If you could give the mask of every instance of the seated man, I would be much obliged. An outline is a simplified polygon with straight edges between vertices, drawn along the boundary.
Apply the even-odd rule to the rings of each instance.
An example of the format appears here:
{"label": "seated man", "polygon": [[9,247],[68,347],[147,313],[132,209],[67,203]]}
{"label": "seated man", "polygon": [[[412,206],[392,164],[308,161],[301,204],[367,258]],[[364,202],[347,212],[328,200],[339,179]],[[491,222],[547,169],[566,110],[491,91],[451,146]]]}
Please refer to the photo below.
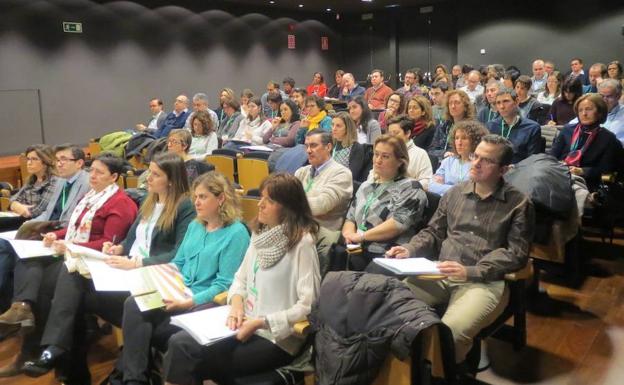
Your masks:
{"label": "seated man", "polygon": [[518,108],[517,96],[513,90],[507,88],[503,88],[496,94],[496,104],[500,117],[487,123],[488,130],[493,134],[500,135],[511,142],[513,147],[513,154],[512,163],[516,163],[532,155],[540,152],[541,138],[541,126],[536,122],[520,115]]}
{"label": "seated man", "polygon": [[435,281],[410,278],[406,281],[418,297],[431,305],[449,303],[441,321],[451,329],[455,345],[456,362],[462,362],[472,345],[475,336],[498,317],[504,309],[508,300],[508,293],[505,287],[504,274],[520,270],[527,263],[534,218],[533,207],[527,196],[504,181],[503,176],[508,169],[512,159],[513,151],[509,141],[497,135],[485,135],[472,156],[470,180],[454,186],[441,199],[438,208],[428,226],[413,237],[408,244],[391,248],[386,255],[391,258],[426,257],[438,256],[438,268],[447,278]]}
{"label": "seated man", "polygon": [[494,79],[490,79],[486,84],[485,91],[485,97],[478,97],[476,105],[477,109],[477,118],[481,123],[486,124],[491,121],[499,117],[499,115],[495,105],[496,96],[501,86],[501,84],[498,80]]}
{"label": "seated man", "polygon": [[354,77],[351,73],[345,73],[342,78],[342,85],[343,87],[339,99],[343,101],[349,102],[356,97],[362,95],[366,92],[365,88],[359,85],[356,81]]}
{"label": "seated man", "polygon": [[429,93],[429,97],[432,103],[432,116],[434,120],[434,123],[436,126],[440,124],[445,120],[446,110],[446,93],[449,89],[448,83],[444,82],[434,82],[431,86]]}
{"label": "seated man", "polygon": [[608,108],[608,114],[603,126],[615,134],[618,140],[624,145],[624,105],[619,104],[619,101],[622,96],[622,83],[614,79],[604,79],[598,86],[598,92],[603,98]]}
{"label": "seated man", "polygon": [[472,70],[468,75],[466,79],[466,85],[459,89],[463,91],[469,96],[471,102],[474,103],[477,96],[482,95],[484,91],[484,87],[480,84],[481,76],[478,70]]}
{"label": "seated man", "polygon": [[330,133],[315,128],[306,135],[305,144],[309,165],[299,168],[294,175],[300,180],[304,188],[312,213],[321,226],[334,231],[340,230],[353,193],[351,171],[332,159],[332,139]]}
{"label": "seated man", "polygon": [[167,137],[169,133],[172,129],[183,128],[186,122],[186,120],[189,114],[188,107],[189,104],[188,97],[184,95],[179,95],[174,102],[174,110],[168,114],[163,125],[154,132],[154,136],[157,138]]}
{"label": "seated man", "polygon": [[583,93],[598,93],[598,86],[602,81],[603,79],[608,78],[607,71],[607,66],[603,63],[595,63],[589,68],[588,74],[589,84],[583,86]]}
{"label": "seated man", "polygon": [[533,75],[531,79],[532,84],[529,93],[536,97],[541,92],[545,90],[548,76],[545,72],[544,67],[544,61],[540,59],[536,59],[532,64],[532,69]]}
{"label": "seated man", "polygon": [[365,91],[364,98],[368,105],[371,110],[379,110],[385,108],[387,99],[393,92],[391,88],[384,84],[384,73],[381,69],[376,69],[372,71],[370,76],[371,86]]}
{"label": "seated man", "polygon": [[219,123],[219,119],[216,113],[212,110],[209,107],[208,95],[204,93],[198,93],[193,96],[192,100],[193,106],[192,105],[193,112],[188,114],[184,127],[190,131],[192,131],[192,120],[196,112],[200,111],[204,111],[208,113],[213,124],[213,127],[218,127]]}
{"label": "seated man", "polygon": [[135,126],[138,131],[151,133],[162,127],[164,123],[167,114],[163,110],[163,103],[161,99],[155,98],[150,100],[149,105],[152,115],[147,125],[140,123]]}
{"label": "seated man", "polygon": [[267,84],[267,91],[261,97],[262,110],[265,116],[271,116],[271,108],[268,102],[268,98],[269,94],[274,93],[279,93],[283,101],[289,97],[284,91],[280,89],[280,84],[274,81],[269,81]]}

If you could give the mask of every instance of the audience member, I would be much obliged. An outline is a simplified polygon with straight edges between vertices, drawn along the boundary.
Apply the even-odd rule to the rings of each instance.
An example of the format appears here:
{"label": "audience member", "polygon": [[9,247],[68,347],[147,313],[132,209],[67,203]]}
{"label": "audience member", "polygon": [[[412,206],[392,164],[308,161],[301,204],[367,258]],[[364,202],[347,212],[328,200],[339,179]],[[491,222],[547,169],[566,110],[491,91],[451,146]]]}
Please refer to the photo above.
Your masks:
{"label": "audience member", "polygon": [[43,144],[28,146],[25,151],[26,159],[26,169],[29,175],[25,183],[17,193],[10,197],[9,210],[19,215],[23,218],[35,218],[42,214],[47,207],[53,195],[59,181],[56,175],[54,152],[50,146]]}
{"label": "audience member", "polygon": [[218,148],[218,140],[215,128],[214,121],[209,113],[200,110],[192,115],[191,123],[192,141],[188,152],[190,156],[198,160],[202,160],[214,150]]}
{"label": "audience member", "polygon": [[544,71],[548,77],[549,76],[557,69],[554,63],[555,62],[550,61],[545,61],[544,64]]}
{"label": "audience member", "polygon": [[405,100],[404,95],[396,91],[390,95],[386,102],[385,110],[380,113],[378,117],[378,121],[380,125],[381,132],[386,134],[387,130],[387,121],[391,119],[395,116],[405,113]]}
{"label": "audience member", "polygon": [[338,99],[340,96],[342,92],[343,87],[342,80],[343,76],[345,73],[344,71],[339,69],[335,73],[335,84],[331,86],[327,92],[327,96],[334,99]]}
{"label": "audience member", "polygon": [[[115,245],[111,242],[104,242],[102,250],[111,255],[105,262],[115,268],[127,270],[139,267],[171,262],[195,214],[192,204],[188,198],[188,185],[183,160],[175,154],[164,153],[156,156],[149,166],[148,187],[148,194],[140,209],[140,213],[130,228],[123,242],[119,245]],[[45,347],[39,359],[27,362],[24,368],[25,372],[32,376],[39,376],[44,374],[55,366],[64,354],[72,351],[72,373],[79,373],[86,383],[89,378],[86,356],[88,349],[88,342],[84,335],[85,327],[76,325],[84,320],[81,313],[86,312],[94,313],[121,328],[124,301],[135,303],[135,299],[126,292],[97,291],[91,279],[85,277],[78,271],[69,271],[66,267],[61,267],[58,275],[53,302],[40,344]],[[171,303],[166,303],[168,308],[179,305],[176,300]],[[125,339],[126,347],[129,340]]]}
{"label": "audience member", "polygon": [[446,103],[446,113],[445,120],[435,128],[434,135],[430,144],[427,148],[428,153],[436,158],[440,161],[447,156],[453,154],[449,151],[451,139],[449,135],[453,125],[463,120],[470,120],[474,119],[475,115],[474,107],[470,101],[469,97],[463,90],[455,90],[447,92]]}
{"label": "audience member", "polygon": [[423,149],[415,145],[410,138],[412,130],[414,126],[414,121],[406,115],[399,115],[392,118],[388,123],[388,134],[404,141],[407,148],[409,159],[406,176],[418,181],[425,190],[427,190],[432,174],[432,166],[427,152]]}
{"label": "audience member", "polygon": [[144,131],[149,133],[154,132],[160,128],[161,128],[165,121],[167,114],[163,110],[163,103],[161,99],[156,98],[149,100],[149,107],[151,112],[151,116],[147,124],[140,123],[135,126],[137,131]]}
{"label": "audience member", "polygon": [[425,280],[411,277],[406,280],[417,297],[431,305],[448,304],[442,320],[451,330],[455,343],[455,362],[462,362],[472,346],[473,340],[480,330],[494,321],[503,311],[508,301],[508,292],[505,286],[504,275],[522,268],[527,262],[534,223],[533,206],[526,195],[505,182],[503,176],[510,166],[513,151],[509,142],[500,136],[486,135],[476,148],[470,173],[470,181],[463,182],[448,191],[441,199],[438,208],[426,228],[422,230],[407,243],[388,250],[387,258],[430,257],[439,261],[438,268],[448,278],[441,280]]}
{"label": "audience member", "polygon": [[260,99],[262,111],[265,116],[271,116],[271,109],[268,102],[268,98],[269,94],[274,93],[279,93],[283,101],[289,97],[280,89],[280,85],[274,81],[269,81],[266,87],[267,91],[262,95]]}
{"label": "audience member", "polygon": [[[170,316],[195,311],[209,306],[215,295],[229,289],[249,244],[249,235],[245,226],[240,222],[241,212],[239,199],[230,182],[220,174],[212,172],[203,175],[195,181],[193,188],[193,197],[197,214],[196,220],[191,222],[184,238],[172,261],[182,274],[185,286],[189,287],[193,293],[192,297],[183,301],[166,301],[166,308],[145,312],[141,311],[131,296],[125,302],[123,312],[123,327],[124,347],[115,368],[119,370],[124,383],[148,384],[150,376],[150,348],[155,345],[159,349],[166,349],[168,339],[182,329],[170,324]],[[176,361],[176,366],[182,364]]]}
{"label": "audience member", "polygon": [[305,89],[299,88],[295,88],[292,92],[290,98],[298,107],[300,112],[301,117],[307,116],[307,112],[305,110],[305,99],[307,95],[307,91]]}
{"label": "audience member", "polygon": [[269,107],[268,112],[265,116],[266,119],[272,119],[279,116],[279,107],[283,101],[288,99],[283,99],[279,92],[270,92],[267,98],[267,103]]}
{"label": "audience member", "polygon": [[474,152],[482,137],[489,133],[485,126],[481,123],[473,120],[463,120],[455,125],[451,131],[450,135],[452,139],[451,144],[452,155],[443,159],[440,166],[433,176],[429,185],[429,191],[436,194],[443,195],[455,185],[468,180],[471,166],[470,155]]}
{"label": "audience member", "polygon": [[293,147],[295,144],[296,135],[300,125],[300,121],[299,108],[292,99],[287,99],[280,104],[280,116],[277,117],[271,120],[271,128],[264,133],[263,142],[265,144],[271,144],[283,147]]}
{"label": "audience member", "polygon": [[215,110],[215,112],[219,119],[219,128],[227,116],[223,108],[223,104],[228,100],[236,100],[234,91],[230,88],[222,88],[219,94],[219,108]]}
{"label": "audience member", "polygon": [[549,116],[550,120],[547,124],[552,125],[564,125],[571,121],[575,116],[573,108],[574,104],[582,94],[582,85],[580,79],[573,77],[568,77],[563,81],[561,96],[553,102],[549,111]]}
{"label": "audience member", "polygon": [[518,105],[518,98],[513,90],[507,88],[503,88],[496,94],[496,107],[501,117],[487,123],[490,133],[499,135],[511,142],[513,150],[512,163],[516,163],[532,155],[540,152],[541,148],[541,128],[538,123],[521,115]]}
{"label": "audience member", "polygon": [[537,98],[537,95],[545,90],[548,76],[545,72],[544,67],[545,62],[541,59],[536,59],[532,64],[532,68],[533,76],[529,79],[531,79],[531,87],[529,93]]}
{"label": "audience member", "polygon": [[538,120],[539,109],[541,106],[534,96],[529,93],[532,85],[531,79],[525,75],[521,75],[516,81],[514,89],[517,97],[518,106],[521,116],[536,121]]}
{"label": "audience member", "polygon": [[243,120],[248,118],[248,116],[243,116],[240,110],[240,106],[238,102],[234,99],[228,99],[223,102],[223,110],[225,118],[222,120],[217,133],[218,138],[224,141],[234,137],[238,130],[240,125]]}
{"label": "audience member", "polygon": [[248,107],[248,103],[254,96],[253,92],[249,89],[244,89],[241,94],[240,97],[240,111],[244,118],[245,117],[247,116]]}
{"label": "audience member", "polygon": [[[459,64],[455,64],[452,68],[451,70],[451,74],[454,87],[457,88],[464,86],[464,82],[463,77],[462,68]],[[457,84],[460,83],[459,85]]]}
{"label": "audience member", "polygon": [[167,137],[172,129],[177,129],[185,127],[186,120],[189,114],[188,107],[189,104],[187,96],[183,95],[179,95],[174,102],[174,110],[168,114],[163,125],[154,132],[154,136],[157,138]]}
{"label": "audience member", "polygon": [[477,96],[484,94],[484,87],[480,83],[481,76],[479,72],[473,69],[468,75],[466,79],[466,85],[459,89],[466,93],[470,99],[471,103],[474,103]]}
{"label": "audience member", "polygon": [[584,93],[598,93],[598,86],[601,81],[607,77],[607,66],[602,63],[594,63],[590,68],[588,72],[589,85],[584,86]]}
{"label": "audience member", "polygon": [[449,89],[448,84],[444,82],[434,82],[431,86],[431,88],[428,95],[431,101],[432,107],[432,115],[434,123],[437,127],[444,119],[446,112],[446,93]]}
{"label": "audience member", "polygon": [[347,244],[360,244],[363,251],[361,255],[351,257],[350,261],[354,270],[363,270],[374,257],[382,256],[389,247],[395,244],[406,242],[414,233],[415,225],[422,221],[423,211],[427,203],[426,195],[421,186],[417,181],[407,177],[407,169],[409,162],[409,155],[404,141],[388,135],[382,135],[376,139],[374,147],[373,169],[374,177],[372,181],[366,181],[360,186],[350,207],[342,230],[342,234]]}
{"label": "audience member", "polygon": [[300,127],[297,133],[296,142],[298,144],[303,144],[307,133],[317,128],[327,132],[331,131],[331,117],[329,117],[324,109],[325,108],[325,104],[324,100],[314,95],[305,97],[305,103],[307,116],[301,120]]}
{"label": "audience member", "polygon": [[372,155],[371,146],[367,144],[362,144],[357,141],[357,128],[355,123],[347,112],[341,111],[334,115],[332,119],[332,135],[333,143],[332,158],[338,163],[350,169],[353,181],[361,183],[366,180],[372,165]]}
{"label": "audience member", "polygon": [[189,114],[186,120],[184,127],[190,131],[192,131],[192,121],[193,117],[197,112],[202,111],[208,113],[209,117],[213,124],[213,127],[218,127],[219,121],[217,114],[209,108],[209,104],[208,97],[205,93],[198,93],[193,96],[192,101],[193,105],[192,106],[193,112]]}
{"label": "audience member", "polygon": [[308,165],[298,169],[295,175],[302,183],[313,216],[321,226],[333,231],[339,231],[348,208],[353,192],[353,182],[350,170],[332,159],[333,144],[331,134],[327,132],[316,129],[307,133],[305,140],[305,146],[308,158]]}
{"label": "audience member", "polygon": [[608,109],[608,113],[603,126],[616,135],[617,139],[624,144],[624,105],[618,103],[622,96],[622,83],[615,79],[604,79],[598,86],[598,93],[600,94],[607,105]]}
{"label": "audience member", "polygon": [[381,129],[378,121],[373,118],[372,112],[363,97],[357,97],[348,102],[348,106],[349,114],[355,123],[357,128],[357,139],[359,143],[366,144],[372,144],[379,135],[381,135]]}
{"label": "audience member", "polygon": [[452,77],[449,73],[448,69],[447,68],[444,64],[437,64],[434,69],[434,73],[437,79],[439,77],[444,79],[449,86],[449,89],[452,89],[453,85]]}
{"label": "audience member", "polygon": [[282,82],[283,90],[285,95],[287,100],[289,98],[292,91],[295,87],[295,80],[291,77],[285,77]]}
{"label": "audience member", "polygon": [[214,166],[205,162],[193,158],[188,152],[192,144],[193,138],[189,131],[182,129],[174,130],[169,134],[167,142],[167,151],[176,154],[184,160],[185,167],[188,180],[188,185],[191,185],[197,177],[209,171],[214,170]]}
{"label": "audience member", "polygon": [[573,77],[577,78],[577,76],[583,85],[589,85],[589,79],[585,73],[583,69],[583,60],[579,58],[573,58],[570,62],[570,71],[565,77]]}
{"label": "audience member", "polygon": [[384,72],[379,69],[374,69],[370,75],[371,86],[365,91],[364,98],[368,105],[371,110],[380,110],[384,108],[386,103],[387,98],[392,94],[393,90],[384,83]]}
{"label": "audience member", "polygon": [[505,71],[503,78],[503,85],[507,88],[515,89],[515,84],[518,78],[521,74],[519,70],[511,65],[512,68]]}
{"label": "audience member", "polygon": [[339,99],[347,102],[358,96],[364,96],[366,89],[357,83],[354,77],[351,73],[345,73],[342,77],[342,90]]}
{"label": "audience member", "polygon": [[423,94],[422,85],[422,74],[419,68],[413,68],[406,70],[404,77],[404,85],[396,90],[395,93],[402,95],[404,99],[409,99],[413,96]]}
{"label": "audience member", "polygon": [[[257,98],[252,98],[248,104],[248,115],[240,123],[235,135],[228,140],[232,141],[233,140],[255,145],[263,144],[263,138],[265,134],[271,127],[271,121],[266,119],[262,109],[260,100]],[[239,145],[233,142],[229,142],[228,145],[234,145],[234,148]],[[268,97],[271,99],[272,95]]]}
{"label": "audience member", "polygon": [[477,106],[477,120],[484,124],[495,119],[499,116],[495,104],[496,95],[501,87],[501,83],[495,79],[490,79],[486,84],[484,97],[477,98],[477,103],[475,103]]}
{"label": "audience member", "polygon": [[552,105],[555,100],[561,96],[561,91],[563,78],[561,74],[557,71],[548,76],[545,89],[537,95],[537,101],[542,104]]}
{"label": "audience member", "polygon": [[306,90],[308,95],[315,95],[321,98],[325,97],[327,93],[327,87],[324,81],[323,75],[319,72],[315,72],[313,76],[312,83],[308,85]]}
{"label": "audience member", "polygon": [[301,184],[294,176],[286,174],[275,174],[268,177],[261,185],[262,198],[259,204],[258,225],[254,227],[250,246],[228,292],[228,303],[232,306],[226,325],[237,332],[236,336],[208,346],[202,346],[183,330],[171,337],[164,360],[164,379],[170,383],[177,384],[201,383],[205,378],[220,383],[234,383],[233,378],[272,370],[290,364],[305,344],[305,340],[294,335],[293,326],[298,321],[305,320],[318,293],[320,284],[319,263],[314,240],[318,227],[314,220]]}
{"label": "audience member", "polygon": [[[414,121],[414,126],[411,133],[411,138],[415,145],[423,149],[427,149],[432,142],[435,132],[435,125],[432,116],[431,104],[427,98],[423,96],[413,96],[407,103],[406,112],[409,118]],[[433,83],[438,85],[440,83]],[[432,88],[433,91],[436,88]]]}
{"label": "audience member", "polygon": [[608,116],[608,105],[600,94],[589,93],[582,96],[575,102],[574,109],[579,123],[566,125],[555,139],[551,149],[551,155],[564,162],[569,168],[572,174],[584,178],[589,191],[593,191],[598,187],[602,174],[616,170],[621,152],[622,146],[613,133],[602,126]]}

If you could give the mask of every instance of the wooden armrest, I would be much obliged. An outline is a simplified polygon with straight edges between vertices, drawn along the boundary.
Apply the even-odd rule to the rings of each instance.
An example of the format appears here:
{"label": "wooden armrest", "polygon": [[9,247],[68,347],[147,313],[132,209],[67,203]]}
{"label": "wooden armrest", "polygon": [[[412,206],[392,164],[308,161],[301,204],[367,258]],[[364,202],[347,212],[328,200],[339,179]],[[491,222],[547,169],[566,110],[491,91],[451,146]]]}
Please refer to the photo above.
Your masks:
{"label": "wooden armrest", "polygon": [[533,265],[531,259],[529,259],[526,265],[521,269],[515,272],[506,274],[505,276],[505,280],[511,281],[526,280],[530,279],[533,275]]}
{"label": "wooden armrest", "polygon": [[310,325],[309,321],[305,320],[304,321],[300,321],[296,323],[293,327],[295,333],[301,336],[305,336],[309,333]]}
{"label": "wooden armrest", "polygon": [[441,280],[446,278],[446,276],[442,274],[423,274],[422,275],[418,275],[414,276],[418,279],[425,280]]}
{"label": "wooden armrest", "polygon": [[226,291],[218,294],[213,298],[213,302],[219,305],[225,305],[227,302],[228,292]]}
{"label": "wooden armrest", "polygon": [[8,198],[10,197],[10,190],[6,189],[2,189],[1,191],[0,189],[0,196]]}
{"label": "wooden armrest", "polygon": [[617,173],[605,173],[601,175],[601,181],[604,183],[614,183],[617,175]]}
{"label": "wooden armrest", "polygon": [[360,248],[352,249],[350,249],[346,248],[346,250],[347,254],[352,255],[357,255],[362,253],[363,251],[361,247]]}

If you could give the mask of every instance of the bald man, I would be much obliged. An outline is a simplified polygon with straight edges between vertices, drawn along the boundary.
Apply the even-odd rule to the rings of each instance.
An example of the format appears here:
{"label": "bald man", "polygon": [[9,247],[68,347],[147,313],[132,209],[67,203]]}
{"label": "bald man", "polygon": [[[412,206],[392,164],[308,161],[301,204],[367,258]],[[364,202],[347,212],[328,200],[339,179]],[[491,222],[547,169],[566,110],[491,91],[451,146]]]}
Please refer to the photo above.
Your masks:
{"label": "bald man", "polygon": [[545,90],[547,79],[547,75],[545,71],[545,65],[544,61],[540,59],[536,59],[532,64],[532,68],[533,76],[531,77],[532,85],[530,90],[530,94],[536,96],[541,92]]}
{"label": "bald man", "polygon": [[339,99],[347,102],[353,99],[358,96],[363,95],[366,91],[366,89],[358,84],[357,83],[354,77],[351,73],[345,73],[342,78],[343,86]]}
{"label": "bald man", "polygon": [[189,98],[185,95],[180,95],[175,98],[174,104],[174,110],[168,114],[163,125],[159,129],[155,131],[154,136],[157,138],[167,137],[169,133],[172,129],[176,129],[183,128],[186,122],[189,112]]}

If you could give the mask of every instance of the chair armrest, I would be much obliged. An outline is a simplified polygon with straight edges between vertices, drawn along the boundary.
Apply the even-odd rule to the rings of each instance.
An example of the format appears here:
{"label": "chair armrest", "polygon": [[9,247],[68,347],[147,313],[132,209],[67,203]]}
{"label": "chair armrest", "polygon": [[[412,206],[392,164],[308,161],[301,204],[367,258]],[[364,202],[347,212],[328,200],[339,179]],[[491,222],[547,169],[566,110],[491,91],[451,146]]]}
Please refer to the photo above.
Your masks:
{"label": "chair armrest", "polygon": [[524,267],[516,272],[505,274],[505,280],[510,281],[528,280],[529,279],[533,276],[533,266],[532,261],[533,260],[529,259]]}
{"label": "chair armrest", "polygon": [[310,329],[310,325],[309,321],[305,320],[297,322],[293,325],[293,329],[297,335],[301,336],[305,336],[309,333]]}
{"label": "chair armrest", "polygon": [[601,181],[604,183],[614,183],[616,179],[617,173],[605,173],[601,175]]}
{"label": "chair armrest", "polygon": [[218,294],[213,298],[213,302],[219,305],[225,305],[227,302],[228,292],[226,291]]}

